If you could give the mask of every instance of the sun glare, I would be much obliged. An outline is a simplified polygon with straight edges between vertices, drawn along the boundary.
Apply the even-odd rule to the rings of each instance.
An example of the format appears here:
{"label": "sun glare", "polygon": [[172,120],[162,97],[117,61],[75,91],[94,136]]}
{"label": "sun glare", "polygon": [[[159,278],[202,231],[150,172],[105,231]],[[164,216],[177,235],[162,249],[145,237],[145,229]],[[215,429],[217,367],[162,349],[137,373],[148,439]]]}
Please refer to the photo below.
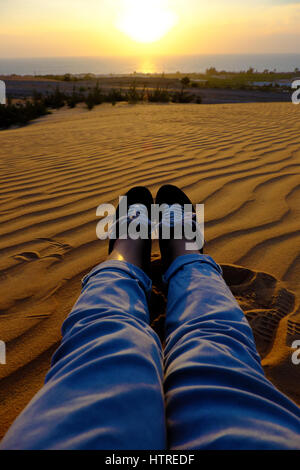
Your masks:
{"label": "sun glare", "polygon": [[151,0],[150,2],[146,0],[123,0],[124,6],[123,4],[124,9],[117,22],[117,28],[136,41],[143,43],[151,43],[159,40],[176,24],[176,15],[165,5],[163,0]]}

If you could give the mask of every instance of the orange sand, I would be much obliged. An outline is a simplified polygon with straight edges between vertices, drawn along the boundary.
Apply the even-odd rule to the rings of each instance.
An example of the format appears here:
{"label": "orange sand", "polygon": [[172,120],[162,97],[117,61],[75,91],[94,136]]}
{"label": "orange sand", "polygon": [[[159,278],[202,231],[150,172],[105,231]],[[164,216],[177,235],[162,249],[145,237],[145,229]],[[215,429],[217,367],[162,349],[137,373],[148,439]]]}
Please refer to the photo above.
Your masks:
{"label": "orange sand", "polygon": [[0,273],[1,287],[0,310],[0,339],[7,342],[7,365],[0,365],[0,437],[42,384],[52,354],[59,343],[61,325],[79,294],[81,277],[106,256],[107,244],[96,239],[96,208],[100,203],[117,202],[118,196],[134,185],[146,184],[154,194],[162,183],[173,183],[184,189],[195,203],[205,202],[207,252],[224,265],[224,274],[251,323],[267,375],[282,390],[300,404],[300,367],[291,363],[291,345],[294,339],[300,339],[300,312],[298,303],[300,279],[300,179],[300,107],[286,103],[282,104],[177,105],[102,105],[91,112],[81,109],[60,111],[24,128],[0,132]]}

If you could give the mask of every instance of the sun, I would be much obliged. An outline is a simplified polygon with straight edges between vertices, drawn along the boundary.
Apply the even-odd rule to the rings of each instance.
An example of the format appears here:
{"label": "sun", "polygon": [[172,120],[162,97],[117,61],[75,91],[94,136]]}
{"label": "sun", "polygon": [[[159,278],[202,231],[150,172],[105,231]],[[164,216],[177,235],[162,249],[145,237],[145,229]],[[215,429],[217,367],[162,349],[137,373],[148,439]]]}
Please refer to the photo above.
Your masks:
{"label": "sun", "polygon": [[119,30],[126,34],[134,40],[141,43],[151,43],[159,40],[176,24],[176,15],[169,9],[168,9],[163,0],[123,0],[123,10],[117,21],[117,26]]}

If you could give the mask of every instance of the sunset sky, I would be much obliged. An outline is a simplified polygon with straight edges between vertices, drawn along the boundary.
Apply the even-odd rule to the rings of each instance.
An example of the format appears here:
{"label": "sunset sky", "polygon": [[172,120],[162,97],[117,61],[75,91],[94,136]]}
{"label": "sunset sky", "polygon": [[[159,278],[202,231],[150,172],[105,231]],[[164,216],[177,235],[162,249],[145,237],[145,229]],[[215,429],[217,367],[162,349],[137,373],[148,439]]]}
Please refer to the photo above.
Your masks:
{"label": "sunset sky", "polygon": [[0,0],[0,57],[4,58],[13,57],[90,56],[138,56],[146,54],[161,55],[248,53],[300,53],[300,2],[279,0],[212,0],[59,0]]}

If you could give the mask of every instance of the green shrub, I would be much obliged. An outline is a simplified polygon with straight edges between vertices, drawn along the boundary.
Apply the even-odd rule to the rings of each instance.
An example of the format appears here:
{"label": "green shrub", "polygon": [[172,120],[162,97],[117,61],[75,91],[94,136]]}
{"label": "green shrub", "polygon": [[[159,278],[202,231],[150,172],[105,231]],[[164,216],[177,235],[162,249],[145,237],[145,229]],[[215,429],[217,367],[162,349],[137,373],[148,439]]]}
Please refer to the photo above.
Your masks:
{"label": "green shrub", "polygon": [[161,88],[159,86],[153,91],[147,91],[146,96],[149,102],[155,102],[166,103],[170,102],[170,95],[167,89]]}
{"label": "green shrub", "polygon": [[137,90],[135,81],[133,83],[128,90],[126,100],[127,98],[128,103],[132,104],[136,104],[141,98]]}
{"label": "green shrub", "polygon": [[190,103],[194,101],[194,95],[189,94],[182,91],[181,92],[177,92],[173,94],[172,98],[172,102],[177,103]]}
{"label": "green shrub", "polygon": [[59,86],[57,86],[55,92],[51,94],[47,93],[45,98],[44,99],[45,106],[50,108],[59,109],[65,105],[65,101],[67,100],[67,96],[63,93],[60,91]]}
{"label": "green shrub", "polygon": [[188,87],[190,84],[190,79],[187,75],[185,78],[184,76],[181,80],[181,84],[184,86],[182,87]]}
{"label": "green shrub", "polygon": [[85,102],[89,110],[93,109],[95,107],[94,106],[102,104],[105,100],[105,98],[102,94],[101,89],[98,82],[97,82],[94,88],[90,90],[86,99]]}
{"label": "green shrub", "polygon": [[23,103],[0,105],[0,129],[5,129],[10,127],[14,125],[24,125],[33,120],[39,117],[44,115],[49,114],[45,105],[43,101],[33,100],[35,101],[27,101]]}
{"label": "green shrub", "polygon": [[109,93],[105,98],[105,101],[110,103],[115,104],[118,102],[125,101],[126,97],[121,89],[120,90],[112,89]]}
{"label": "green shrub", "polygon": [[83,101],[84,100],[84,96],[76,91],[76,87],[74,86],[73,85],[73,90],[71,95],[68,97],[67,98],[67,103],[70,109],[71,108],[75,108],[77,104]]}

